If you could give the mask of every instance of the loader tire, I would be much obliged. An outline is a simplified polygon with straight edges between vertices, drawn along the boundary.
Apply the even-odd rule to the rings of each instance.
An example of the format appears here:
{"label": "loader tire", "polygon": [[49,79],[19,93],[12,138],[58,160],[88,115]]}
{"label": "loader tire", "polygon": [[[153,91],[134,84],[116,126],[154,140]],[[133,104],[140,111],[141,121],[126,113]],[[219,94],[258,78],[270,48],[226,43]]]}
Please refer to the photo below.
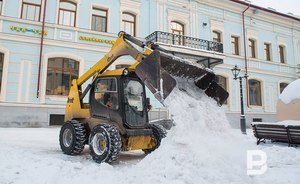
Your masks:
{"label": "loader tire", "polygon": [[60,131],[59,141],[62,152],[68,155],[78,155],[83,151],[87,137],[86,135],[86,131],[83,123],[80,122],[76,120],[72,120],[65,123],[64,123]]}
{"label": "loader tire", "polygon": [[98,163],[107,162],[105,163],[110,163],[117,160],[119,157],[119,152],[120,154],[122,144],[121,137],[117,128],[112,125],[106,124],[100,124],[96,126],[95,126],[91,132],[89,140],[89,143],[90,153],[94,161]]}
{"label": "loader tire", "polygon": [[150,127],[152,130],[153,131],[153,135],[152,135],[156,143],[156,144],[153,148],[147,149],[143,149],[143,150],[145,154],[149,154],[159,147],[162,139],[165,138],[167,133],[165,129],[162,125],[155,124],[151,124]]}

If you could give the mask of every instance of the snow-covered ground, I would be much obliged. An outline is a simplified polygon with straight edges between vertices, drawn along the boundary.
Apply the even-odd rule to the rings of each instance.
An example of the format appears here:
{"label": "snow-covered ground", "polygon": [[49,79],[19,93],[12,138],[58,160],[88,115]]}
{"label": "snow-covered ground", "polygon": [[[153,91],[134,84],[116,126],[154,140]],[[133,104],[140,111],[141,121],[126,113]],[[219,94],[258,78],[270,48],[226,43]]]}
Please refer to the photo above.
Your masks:
{"label": "snow-covered ground", "polygon": [[[87,145],[81,156],[70,156],[62,154],[58,143],[59,127],[42,129],[30,129],[4,128],[0,129],[0,184],[75,184],[89,183],[132,184],[138,183],[149,184],[169,184],[234,183],[238,184],[247,183],[263,184],[268,183],[276,184],[289,183],[300,184],[300,148],[288,147],[287,144],[271,143],[256,145],[256,141],[249,129],[247,136],[241,134],[240,131],[231,129],[223,111],[216,105],[215,101],[197,92],[187,83],[181,83],[179,88],[189,88],[188,92],[180,91],[177,87],[165,103],[169,107],[176,125],[168,132],[168,136],[164,139],[159,149],[146,156],[141,151],[125,152],[121,153],[119,161],[110,165],[105,163],[99,164],[95,163],[89,155],[89,151]],[[261,150],[266,152],[268,169],[265,174],[256,176],[247,176],[247,150]]]}

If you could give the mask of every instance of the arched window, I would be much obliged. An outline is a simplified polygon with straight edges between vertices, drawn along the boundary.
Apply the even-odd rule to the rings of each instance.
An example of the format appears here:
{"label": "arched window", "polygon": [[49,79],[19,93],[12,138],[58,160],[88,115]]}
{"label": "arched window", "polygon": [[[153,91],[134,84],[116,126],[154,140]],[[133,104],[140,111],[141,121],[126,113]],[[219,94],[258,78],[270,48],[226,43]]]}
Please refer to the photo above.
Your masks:
{"label": "arched window", "polygon": [[279,59],[280,63],[286,63],[286,49],[284,45],[279,45]]}
{"label": "arched window", "polygon": [[3,71],[4,59],[4,54],[2,53],[0,53],[0,92],[1,92],[2,78]]}
{"label": "arched window", "polygon": [[72,80],[78,78],[79,72],[79,62],[68,58],[52,58],[48,59],[47,80],[46,94],[49,95],[68,95],[70,88]]}
{"label": "arched window", "polygon": [[24,0],[22,1],[22,5],[21,18],[23,19],[36,21],[40,21],[41,4],[41,0]]}
{"label": "arched window", "polygon": [[76,3],[73,2],[68,0],[60,0],[59,9],[58,24],[69,26],[75,26],[76,18],[76,11],[77,7]]}
{"label": "arched window", "polygon": [[123,12],[122,17],[122,27],[125,32],[131,35],[136,36],[136,19],[135,15],[132,14],[127,12]]}
{"label": "arched window", "polygon": [[108,10],[97,8],[93,7],[92,14],[92,18],[91,29],[95,31],[106,32],[107,32],[107,14]]}
{"label": "arched window", "polygon": [[288,86],[288,83],[285,83],[283,82],[279,84],[280,90],[280,95],[282,93],[284,89]]}
{"label": "arched window", "polygon": [[172,21],[171,24],[171,30],[173,34],[185,35],[184,34],[184,25],[176,21]]}
{"label": "arched window", "polygon": [[[219,75],[216,75],[216,83],[226,90],[227,91],[228,90],[227,87],[227,78]],[[226,104],[227,104],[227,100],[223,103]]]}
{"label": "arched window", "polygon": [[221,32],[217,31],[214,30],[213,33],[213,42],[217,42],[221,43],[222,42],[221,37]]}
{"label": "arched window", "polygon": [[261,89],[261,82],[257,80],[253,79],[250,79],[249,82],[249,93],[250,105],[261,106],[262,106],[262,102]]}
{"label": "arched window", "polygon": [[176,21],[172,21],[171,24],[171,32],[175,35],[172,35],[172,44],[177,45],[184,45],[184,40],[182,36],[184,35],[184,25]]}

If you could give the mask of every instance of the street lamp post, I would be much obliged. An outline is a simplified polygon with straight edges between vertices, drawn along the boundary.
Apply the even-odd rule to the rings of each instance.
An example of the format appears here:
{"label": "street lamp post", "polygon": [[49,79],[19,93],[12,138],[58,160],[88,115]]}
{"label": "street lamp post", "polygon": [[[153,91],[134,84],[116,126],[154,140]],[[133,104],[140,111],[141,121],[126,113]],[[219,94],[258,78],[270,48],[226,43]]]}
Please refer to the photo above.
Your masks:
{"label": "street lamp post", "polygon": [[244,134],[246,134],[246,121],[244,111],[243,94],[242,84],[242,80],[243,78],[247,79],[247,74],[246,74],[243,76],[239,76],[240,70],[242,69],[240,69],[235,65],[236,66],[232,69],[231,70],[234,77],[234,81],[235,80],[239,79],[240,87],[240,101],[241,107],[240,124],[241,132]]}

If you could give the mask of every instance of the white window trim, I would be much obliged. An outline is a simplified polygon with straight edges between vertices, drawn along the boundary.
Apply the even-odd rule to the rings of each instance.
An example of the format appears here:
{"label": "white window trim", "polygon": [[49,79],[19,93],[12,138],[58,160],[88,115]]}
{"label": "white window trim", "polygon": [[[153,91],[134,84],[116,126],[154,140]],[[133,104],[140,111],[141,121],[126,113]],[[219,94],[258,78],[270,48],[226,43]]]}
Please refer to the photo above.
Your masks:
{"label": "white window trim", "polygon": [[213,31],[216,31],[220,33],[221,35],[221,43],[224,43],[224,37],[223,39],[224,35],[223,36],[224,32],[224,23],[222,22],[211,20],[211,40],[213,40]]}
{"label": "white window trim", "polygon": [[[257,105],[251,105],[250,103],[250,91],[247,91],[247,96],[249,99],[248,99],[250,110],[251,108],[260,109],[264,109],[265,107],[265,94],[264,96],[265,90],[265,81],[263,79],[256,77],[251,77],[247,78],[248,81],[247,82],[249,83],[249,80],[256,80],[260,82],[261,90],[261,101],[262,105],[261,106]],[[250,90],[250,86],[249,85],[248,90]]]}
{"label": "white window trim", "polygon": [[170,26],[173,21],[181,23],[184,27],[184,35],[190,35],[190,26],[189,28],[190,24],[189,25],[190,21],[190,15],[187,13],[180,12],[169,9],[168,10],[168,29],[167,27],[168,31],[167,32],[171,33],[171,26]]}
{"label": "white window trim", "polygon": [[[274,61],[273,58],[273,46],[271,42],[264,42],[263,45],[264,43],[263,47],[264,51],[264,56],[263,60],[267,62],[273,62]],[[270,61],[266,60],[265,55],[265,44],[269,44],[270,46]]]}
{"label": "white window trim", "polygon": [[127,12],[132,14],[135,15],[135,35],[136,33],[135,37],[139,37],[140,35],[140,10],[141,2],[128,0],[120,0],[121,5],[120,8],[120,23],[119,21],[120,30],[122,30],[123,29],[122,24],[123,17],[123,12]]}
{"label": "white window trim", "polygon": [[288,85],[293,81],[283,80],[279,80],[277,84],[277,87],[278,91],[277,89],[278,93],[278,97],[280,94],[280,84],[283,83],[287,83]]}
{"label": "white window trim", "polygon": [[[233,79],[232,76],[227,73],[223,72],[215,72],[215,74],[226,78],[226,88],[228,89],[226,89],[229,94],[233,94],[230,92],[232,91],[231,87],[232,89],[232,83]],[[225,106],[227,106],[230,110],[231,112],[232,108],[231,110],[232,106],[232,99],[230,95],[229,96],[227,100],[227,104],[222,105]]]}
{"label": "white window trim", "polygon": [[[287,61],[287,48],[285,44],[278,44],[278,49],[277,47],[278,51],[278,61],[279,63],[284,65],[287,64],[288,64]],[[283,48],[283,53],[284,57],[283,60],[284,58],[284,63],[281,63],[280,56],[280,51],[279,47],[282,46]]]}
{"label": "white window trim", "polygon": [[9,57],[10,53],[9,50],[3,47],[0,47],[0,52],[4,54],[3,69],[2,77],[1,86],[0,101],[3,102],[6,100],[7,86],[8,73]]}
{"label": "white window trim", "polygon": [[[3,0],[2,3],[2,9],[0,11],[1,12],[0,16],[4,16],[5,14],[5,7],[4,9],[6,1],[7,0]],[[1,27],[2,27],[2,26],[1,25]]]}
{"label": "white window trim", "polygon": [[[247,43],[246,47],[247,45],[247,49],[246,51],[248,52],[247,57],[249,59],[256,59],[260,58],[257,56],[259,56],[258,49],[258,42],[256,38],[252,37],[248,37]],[[250,54],[249,41],[252,40],[254,41],[254,51],[255,57],[250,57]]]}
{"label": "white window trim", "polygon": [[104,5],[97,3],[91,3],[90,12],[90,18],[89,22],[90,22],[89,28],[91,31],[92,27],[92,20],[93,8],[104,9],[102,10],[107,10],[107,25],[105,26],[107,26],[106,30],[107,28],[107,33],[111,32],[110,31],[110,24],[111,10],[110,6]]}
{"label": "white window trim", "polygon": [[[22,13],[22,6],[23,0],[19,0],[19,4],[18,17],[19,18],[23,20],[36,22],[42,22],[43,20],[43,16],[44,16],[43,14],[45,5],[45,1],[43,0],[41,0],[40,16],[40,20],[38,21],[23,19],[22,19],[21,15]],[[5,3],[5,0],[4,1]]]}
{"label": "white window trim", "polygon": [[[234,34],[234,33],[230,35],[230,54],[233,56],[242,56],[241,49],[241,36],[237,34]],[[238,55],[234,54],[233,55],[232,44],[231,46],[232,42],[232,37],[238,37],[238,45],[239,49],[238,47],[239,51],[239,54]]]}
{"label": "white window trim", "polygon": [[[47,75],[48,63],[48,59],[51,58],[60,57],[67,58],[75,60],[79,62],[79,76],[80,76],[84,73],[84,69],[85,63],[83,58],[77,55],[68,53],[58,52],[54,52],[50,53],[44,54],[43,58],[42,71],[40,92],[40,101],[41,103],[45,103],[46,97],[46,91]],[[51,100],[62,101],[66,99],[66,98],[67,97],[54,95],[52,96],[56,98]]]}
{"label": "white window trim", "polygon": [[[76,3],[76,14],[75,19],[76,19],[74,27],[79,27],[78,26],[79,14],[79,9],[80,1],[82,0],[68,0],[75,3]],[[59,24],[59,19],[58,21],[59,14],[59,10],[60,0],[57,0],[57,5],[56,10],[55,21],[57,25],[66,26],[66,25]],[[69,27],[73,27],[74,26],[67,26]]]}

